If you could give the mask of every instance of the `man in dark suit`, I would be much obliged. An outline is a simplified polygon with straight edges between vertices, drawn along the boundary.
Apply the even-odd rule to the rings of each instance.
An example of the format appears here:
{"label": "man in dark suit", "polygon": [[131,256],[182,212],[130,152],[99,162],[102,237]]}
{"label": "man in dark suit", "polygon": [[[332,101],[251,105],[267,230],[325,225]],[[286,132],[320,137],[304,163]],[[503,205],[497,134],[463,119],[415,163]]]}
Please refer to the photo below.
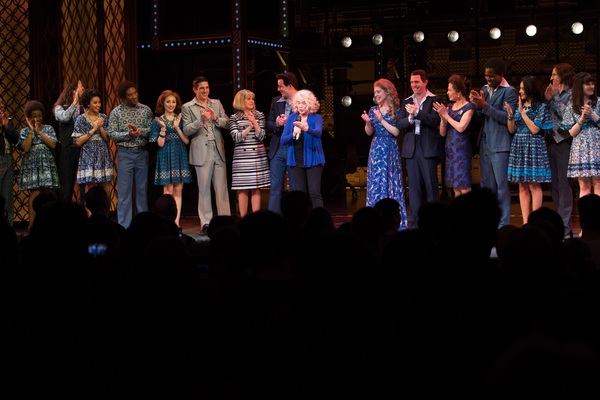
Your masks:
{"label": "man in dark suit", "polygon": [[508,181],[508,169],[509,155],[512,138],[507,126],[507,119],[508,115],[505,106],[507,102],[513,111],[517,109],[517,91],[503,77],[506,70],[506,63],[498,57],[492,57],[484,64],[486,84],[480,92],[471,91],[470,100],[477,108],[475,118],[482,122],[478,141],[480,149],[480,159],[481,187],[491,189],[493,193],[497,195],[502,214],[499,228],[510,224],[510,212],[511,196],[510,185]]}
{"label": "man in dark suit", "polygon": [[270,160],[270,192],[268,209],[280,215],[281,208],[280,204],[286,168],[290,186],[290,190],[294,190],[293,180],[290,168],[287,165],[288,145],[280,145],[280,139],[285,125],[287,121],[287,117],[291,112],[293,98],[298,89],[298,81],[294,73],[285,72],[277,75],[278,91],[282,94],[272,99],[271,107],[266,126],[269,131],[273,132],[269,148],[268,156]]}
{"label": "man in dark suit", "polygon": [[439,193],[437,175],[437,166],[438,158],[444,155],[441,137],[437,131],[440,124],[440,116],[433,108],[434,103],[441,103],[442,99],[430,92],[427,88],[428,81],[426,72],[422,70],[416,70],[411,73],[410,81],[413,95],[403,100],[400,109],[400,114],[394,123],[399,130],[406,130],[402,146],[401,157],[406,159],[408,174],[409,200],[411,227],[418,227],[418,211],[424,201],[426,195],[426,202],[434,202],[439,201]]}

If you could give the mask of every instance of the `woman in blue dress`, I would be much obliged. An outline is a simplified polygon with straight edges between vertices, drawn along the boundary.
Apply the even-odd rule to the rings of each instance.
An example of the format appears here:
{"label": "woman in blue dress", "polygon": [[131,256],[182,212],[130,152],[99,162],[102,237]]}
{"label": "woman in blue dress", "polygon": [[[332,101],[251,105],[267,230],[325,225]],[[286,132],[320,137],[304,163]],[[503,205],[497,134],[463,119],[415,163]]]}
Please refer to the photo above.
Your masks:
{"label": "woman in blue dress", "polygon": [[362,118],[365,122],[365,131],[369,136],[373,135],[368,160],[367,183],[367,194],[366,207],[372,207],[380,200],[391,197],[399,203],[401,220],[399,230],[405,230],[408,226],[403,186],[402,167],[397,138],[399,131],[393,124],[400,112],[399,107],[400,103],[395,86],[388,79],[380,79],[374,83],[374,96],[378,105],[371,108],[368,114],[363,111]]}
{"label": "woman in blue dress", "polygon": [[452,75],[449,79],[447,94],[450,102],[447,107],[440,103],[435,103],[433,107],[441,117],[440,134],[446,137],[445,152],[446,165],[445,170],[445,185],[452,187],[456,197],[471,191],[471,171],[472,149],[469,137],[469,125],[474,114],[475,106],[467,100],[470,90],[470,84],[466,77],[459,75]]}
{"label": "woman in blue dress", "polygon": [[504,104],[508,114],[508,130],[514,135],[509,156],[508,181],[519,183],[519,196],[523,220],[523,224],[527,223],[530,212],[539,209],[542,205],[543,195],[541,182],[551,182],[551,173],[544,135],[544,130],[555,128],[547,105],[543,101],[544,97],[541,79],[535,76],[525,76],[520,84],[518,103],[518,109],[513,112],[508,103]]}
{"label": "woman in blue dress", "polygon": [[159,146],[155,175],[155,185],[163,186],[163,193],[173,195],[177,205],[177,216],[175,222],[179,227],[181,209],[183,184],[192,182],[192,178],[190,173],[186,146],[189,142],[189,138],[182,133],[181,111],[182,103],[178,94],[169,90],[165,90],[158,99],[155,112],[162,115],[154,120],[151,127],[149,138],[149,142],[157,142]]}
{"label": "woman in blue dress", "polygon": [[24,152],[21,164],[19,176],[18,189],[22,191],[29,190],[28,210],[29,218],[29,230],[32,226],[35,218],[35,212],[32,206],[34,200],[40,192],[41,188],[57,189],[59,186],[59,178],[56,163],[51,150],[56,147],[57,141],[55,132],[51,125],[43,124],[45,108],[39,101],[31,100],[25,105],[24,112],[27,120],[28,128],[23,128],[20,133],[20,137],[17,146]]}
{"label": "woman in blue dress", "polygon": [[563,129],[569,130],[570,135],[574,138],[572,143],[567,176],[578,178],[580,189],[580,198],[591,193],[592,186],[596,195],[600,195],[600,102],[597,96],[593,77],[588,72],[580,72],[573,78],[572,95],[572,103],[567,108],[564,113],[562,122],[558,125]]}
{"label": "woman in blue dress", "polygon": [[102,186],[108,193],[108,186],[110,181],[114,181],[113,161],[108,146],[110,142],[107,131],[109,123],[108,118],[105,114],[100,113],[101,103],[100,93],[95,90],[86,90],[81,97],[81,104],[87,111],[78,117],[76,121],[72,136],[74,137],[78,146],[81,146],[77,175],[77,184],[86,186],[86,192],[92,187],[97,185]]}

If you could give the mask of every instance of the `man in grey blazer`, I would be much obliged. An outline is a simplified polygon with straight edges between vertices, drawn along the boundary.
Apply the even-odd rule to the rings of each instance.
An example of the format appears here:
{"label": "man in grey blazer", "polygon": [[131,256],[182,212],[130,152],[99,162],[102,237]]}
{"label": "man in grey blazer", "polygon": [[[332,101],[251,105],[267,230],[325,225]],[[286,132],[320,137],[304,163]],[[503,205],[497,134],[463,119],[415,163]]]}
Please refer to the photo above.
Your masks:
{"label": "man in grey blazer", "polygon": [[493,57],[484,64],[486,84],[480,92],[471,91],[470,100],[477,108],[475,116],[482,123],[478,140],[480,148],[480,159],[481,187],[491,189],[497,196],[502,213],[499,228],[510,224],[510,210],[511,198],[510,185],[508,181],[508,163],[512,137],[508,130],[507,123],[508,115],[505,106],[507,102],[513,111],[517,108],[517,90],[509,85],[503,76],[506,70],[506,64],[501,58]]}
{"label": "man in grey blazer", "polygon": [[189,157],[189,163],[195,167],[199,193],[198,212],[202,229],[200,234],[205,234],[213,215],[210,186],[212,182],[216,197],[218,215],[230,215],[230,209],[227,182],[227,175],[225,157],[224,141],[220,129],[229,127],[229,119],[220,101],[208,98],[210,90],[207,78],[198,76],[193,82],[193,90],[196,95],[194,99],[182,106],[183,133],[191,138]]}

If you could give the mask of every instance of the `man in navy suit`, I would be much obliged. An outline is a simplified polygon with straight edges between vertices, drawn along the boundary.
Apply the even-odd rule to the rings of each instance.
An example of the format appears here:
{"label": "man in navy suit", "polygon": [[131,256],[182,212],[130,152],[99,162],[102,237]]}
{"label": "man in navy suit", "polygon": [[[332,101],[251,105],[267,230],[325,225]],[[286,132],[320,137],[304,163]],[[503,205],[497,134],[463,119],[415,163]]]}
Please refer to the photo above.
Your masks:
{"label": "man in navy suit", "polygon": [[426,72],[422,70],[416,70],[411,73],[410,81],[413,95],[403,100],[400,109],[400,114],[394,123],[399,130],[406,129],[402,146],[401,157],[406,159],[408,174],[409,200],[411,227],[418,227],[418,211],[426,197],[426,202],[439,202],[439,194],[437,174],[438,157],[445,155],[438,129],[440,122],[440,116],[433,108],[433,103],[441,103],[443,99],[427,90],[428,81]]}
{"label": "man in navy suit", "polygon": [[270,162],[270,192],[268,209],[280,215],[281,208],[280,204],[286,169],[288,172],[288,177],[290,186],[290,190],[294,190],[292,175],[291,170],[287,165],[288,145],[284,145],[280,144],[280,139],[285,125],[287,121],[287,117],[291,112],[293,98],[298,89],[298,81],[294,73],[285,72],[277,75],[278,90],[282,95],[273,98],[269,115],[266,123],[267,129],[273,133],[270,144],[268,155]]}
{"label": "man in navy suit", "polygon": [[506,64],[501,58],[493,57],[484,64],[486,84],[480,92],[471,91],[470,100],[477,108],[475,118],[482,122],[478,141],[480,148],[480,159],[481,187],[491,189],[497,196],[502,213],[499,228],[510,223],[510,208],[511,198],[510,185],[508,181],[508,163],[512,137],[508,130],[507,123],[507,112],[504,106],[507,102],[513,111],[517,109],[517,90],[509,85],[503,77],[506,70]]}

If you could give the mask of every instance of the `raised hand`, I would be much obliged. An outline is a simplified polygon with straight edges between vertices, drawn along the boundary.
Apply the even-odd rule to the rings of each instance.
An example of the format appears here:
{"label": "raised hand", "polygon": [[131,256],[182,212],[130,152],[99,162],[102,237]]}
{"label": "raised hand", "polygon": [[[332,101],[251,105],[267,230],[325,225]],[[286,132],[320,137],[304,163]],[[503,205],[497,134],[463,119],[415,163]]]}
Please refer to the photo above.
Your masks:
{"label": "raised hand", "polygon": [[139,137],[141,134],[141,129],[132,124],[127,124],[125,125],[129,128],[129,132],[130,136],[137,137]]}
{"label": "raised hand", "polygon": [[155,117],[155,121],[159,124],[161,125],[162,129],[166,129],[166,125],[165,124],[162,120],[157,117]]}
{"label": "raised hand", "polygon": [[416,112],[417,106],[414,104],[406,104],[405,107],[406,111],[410,114],[408,115],[414,116],[415,110]]}
{"label": "raised hand", "polygon": [[294,126],[302,131],[305,131],[305,133],[308,129],[308,125],[306,121],[296,121],[295,123],[294,121]]}
{"label": "raised hand", "polygon": [[362,113],[361,117],[365,123],[370,124],[370,119],[366,111],[363,111],[363,115]]}
{"label": "raised hand", "polygon": [[178,127],[180,123],[182,118],[182,114],[180,112],[179,116],[178,114],[174,121],[174,126],[177,127]]}
{"label": "raised hand", "polygon": [[522,116],[523,113],[523,108],[522,101],[521,97],[518,97],[518,105],[519,111]]}
{"label": "raised hand", "polygon": [[592,112],[592,108],[591,106],[586,104],[582,108],[582,116],[586,117],[590,116]]}
{"label": "raised hand", "polygon": [[376,108],[373,110],[376,118],[379,122],[382,122],[383,118],[383,116],[379,109]]}
{"label": "raised hand", "polygon": [[436,102],[433,105],[434,110],[443,118],[445,119],[447,116],[447,108],[441,103]]}
{"label": "raised hand", "polygon": [[213,109],[209,107],[208,108],[209,117],[214,120],[217,120],[217,118],[215,113]]}

